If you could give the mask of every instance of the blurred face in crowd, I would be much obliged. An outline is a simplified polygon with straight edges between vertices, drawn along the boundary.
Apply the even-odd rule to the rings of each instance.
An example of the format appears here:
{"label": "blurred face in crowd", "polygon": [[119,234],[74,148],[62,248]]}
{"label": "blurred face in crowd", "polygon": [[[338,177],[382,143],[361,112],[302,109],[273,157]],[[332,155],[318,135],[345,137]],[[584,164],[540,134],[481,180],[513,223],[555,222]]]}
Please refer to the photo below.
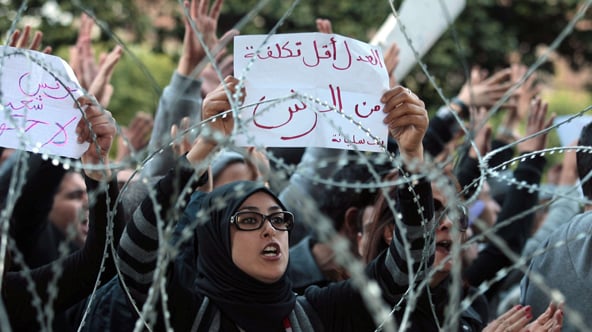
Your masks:
{"label": "blurred face in crowd", "polygon": [[[278,230],[273,227],[267,218],[260,229],[249,231],[240,230],[232,223],[230,231],[232,257],[233,263],[243,271],[258,280],[267,283],[272,283],[280,279],[287,269],[289,254],[289,244],[288,240],[289,232]],[[282,209],[274,198],[268,194],[263,192],[257,192],[247,198],[236,212],[243,212],[247,211],[260,213],[264,215],[268,215],[272,213],[282,211]]]}
{"label": "blurred face in crowd", "polygon": [[373,206],[368,206],[363,209],[361,218],[363,219],[361,224],[362,230],[358,235],[358,252],[361,257],[364,257],[367,249],[369,238],[369,231],[372,224],[372,219],[374,211],[375,210]]}
{"label": "blurred face in crowd", "polygon": [[68,227],[73,227],[76,232],[76,235],[74,240],[77,245],[82,246],[85,242],[88,231],[88,220],[89,216],[88,205],[88,199],[85,182],[81,174],[74,172],[67,172],[62,180],[59,188],[54,197],[53,205],[49,215],[50,221],[59,229],[66,234]]}
{"label": "blurred face in crowd", "polygon": [[460,238],[455,238],[453,232],[453,222],[446,213],[440,213],[447,205],[447,199],[439,190],[432,185],[434,204],[436,208],[436,216],[438,224],[436,228],[435,238],[436,246],[435,257],[433,265],[438,269],[432,282],[432,286],[436,285],[447,276],[450,272],[454,263],[459,263],[459,259],[449,258],[452,249],[452,245],[454,241],[464,242],[466,236],[465,232],[460,232]]}

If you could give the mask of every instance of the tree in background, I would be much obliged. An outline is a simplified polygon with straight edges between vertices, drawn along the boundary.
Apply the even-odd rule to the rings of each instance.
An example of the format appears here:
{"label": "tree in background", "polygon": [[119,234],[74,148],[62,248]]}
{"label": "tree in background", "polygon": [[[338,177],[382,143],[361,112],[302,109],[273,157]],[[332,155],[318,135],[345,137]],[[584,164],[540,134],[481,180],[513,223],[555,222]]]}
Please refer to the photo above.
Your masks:
{"label": "tree in background", "polygon": [[[72,45],[76,39],[76,20],[83,8],[91,12],[106,24],[95,42],[106,44],[105,49],[120,40],[129,45],[124,60],[117,70],[114,79],[120,89],[136,89],[122,94],[128,97],[114,96],[113,103],[130,109],[129,119],[136,110],[153,111],[157,94],[170,73],[164,73],[177,59],[183,34],[183,27],[179,0],[166,0],[38,1],[29,1],[25,16],[19,24],[34,22],[45,34],[44,41],[55,49]],[[464,82],[469,68],[476,63],[491,71],[503,67],[514,61],[520,61],[528,65],[533,63],[539,46],[548,45],[558,36],[578,10],[580,1],[574,0],[557,1],[553,0],[468,0],[466,7],[453,25],[422,60],[446,96],[452,97]],[[388,0],[376,1],[335,0],[314,1],[304,0],[299,3],[278,29],[279,33],[316,31],[315,18],[330,18],[337,33],[365,41],[369,40],[391,11]],[[592,42],[590,13],[583,19],[556,51],[575,69],[586,67],[592,59]],[[241,34],[267,34],[289,9],[293,1],[270,0],[242,29]],[[231,28],[258,4],[260,0],[225,0],[219,24],[219,35]],[[417,67],[401,82],[419,93],[430,108],[434,109],[442,102],[422,71]],[[0,21],[0,28],[7,31],[21,2],[14,0],[0,1],[0,15],[9,19]],[[149,103],[142,104],[142,98],[129,98],[140,89],[150,92]],[[140,63],[139,58],[146,58],[146,54],[156,54],[147,64]],[[137,74],[121,76],[121,84],[117,72],[132,72]],[[141,57],[130,56],[137,49]],[[548,65],[544,69],[551,71],[553,67]],[[402,1],[395,1],[395,7],[399,6]],[[167,63],[159,67],[160,60]]]}

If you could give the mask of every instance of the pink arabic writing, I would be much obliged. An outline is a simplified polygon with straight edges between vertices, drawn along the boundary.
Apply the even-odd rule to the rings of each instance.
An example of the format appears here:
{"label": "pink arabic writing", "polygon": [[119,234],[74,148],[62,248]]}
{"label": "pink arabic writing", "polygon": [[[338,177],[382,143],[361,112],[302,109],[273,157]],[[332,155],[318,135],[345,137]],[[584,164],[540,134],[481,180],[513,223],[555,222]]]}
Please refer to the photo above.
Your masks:
{"label": "pink arabic writing", "polygon": [[[53,123],[57,127],[56,131],[50,134],[48,140],[44,134],[42,140],[46,140],[41,146],[45,146],[50,144],[56,146],[62,146],[68,143],[68,135],[67,128],[79,118],[74,116],[64,124],[57,122]],[[25,133],[32,134],[32,132],[36,132],[38,137],[46,126],[51,126],[51,124],[45,121],[33,119],[27,119],[25,122]],[[0,138],[7,132],[10,132],[18,129],[5,122],[0,124]],[[16,119],[23,118],[25,115],[17,114],[12,114],[11,116]],[[61,136],[60,140],[56,139]]]}
{"label": "pink arabic writing", "polygon": [[[293,41],[287,41],[282,44],[276,43],[266,48],[267,52],[253,52],[254,46],[246,46],[247,53],[245,53],[244,58],[248,59],[256,57],[260,60],[273,60],[294,58],[298,58],[302,56],[302,61],[305,66],[310,68],[318,66],[322,60],[328,60],[332,61],[332,67],[337,70],[346,70],[352,67],[353,57],[347,40],[343,40],[343,51],[338,47],[338,43],[336,37],[332,36],[328,44],[320,45],[317,40],[313,40],[312,44],[312,48],[314,55],[307,59],[303,54],[302,48],[303,44],[301,41],[291,42]],[[355,61],[365,63],[383,68],[384,66],[378,49],[373,48],[369,54],[358,55]]]}
{"label": "pink arabic writing", "polygon": [[18,84],[18,89],[24,97],[16,102],[12,101],[6,104],[6,107],[8,107],[15,111],[26,110],[36,110],[41,111],[44,107],[44,98],[49,98],[55,100],[63,100],[70,96],[74,92],[78,89],[64,86],[56,80],[51,83],[46,83],[30,84],[25,79],[30,76],[31,72],[26,72],[19,77]]}
{"label": "pink arabic writing", "polygon": [[[272,130],[281,128],[291,123],[297,114],[307,114],[300,117],[296,120],[299,124],[310,123],[310,126],[298,133],[289,135],[283,135],[279,137],[283,140],[291,140],[301,138],[313,132],[317,126],[318,122],[318,113],[330,112],[334,110],[338,112],[343,112],[343,102],[341,94],[341,87],[330,84],[329,89],[331,94],[333,107],[323,110],[304,112],[309,108],[307,103],[300,101],[290,105],[287,109],[287,113],[283,113],[284,117],[278,117],[276,112],[274,112],[275,117],[271,119],[263,115],[264,112],[260,110],[260,107],[267,97],[263,95],[253,109],[252,115],[254,125],[259,128],[267,130]],[[370,108],[367,113],[360,110],[359,104],[356,104],[353,111],[358,117],[364,119],[370,117],[374,112],[378,112],[382,109],[382,105],[376,105]],[[313,119],[306,122],[308,113]],[[367,102],[363,101],[361,106],[366,106]],[[266,123],[271,120],[278,123]],[[294,94],[296,92],[292,89],[289,91]]]}
{"label": "pink arabic writing", "polygon": [[339,138],[338,135],[334,134],[332,139],[331,140],[332,142],[339,143],[343,142],[345,144],[349,146],[353,144],[357,145],[361,145],[365,144],[370,146],[379,145],[384,145],[384,140],[370,140],[372,139],[367,140],[363,138],[362,139],[356,140],[356,138],[355,133],[350,140],[348,137]]}

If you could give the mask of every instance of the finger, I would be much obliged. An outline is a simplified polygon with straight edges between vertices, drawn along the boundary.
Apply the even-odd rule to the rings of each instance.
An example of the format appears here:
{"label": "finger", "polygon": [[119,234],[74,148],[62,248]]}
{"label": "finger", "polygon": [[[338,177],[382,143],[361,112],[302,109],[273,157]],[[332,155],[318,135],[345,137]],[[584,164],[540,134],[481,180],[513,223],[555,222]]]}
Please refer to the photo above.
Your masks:
{"label": "finger", "polygon": [[392,88],[386,91],[381,98],[381,102],[385,104],[394,98],[398,98],[396,97],[402,98],[410,95],[410,90],[404,87],[399,85]]}
{"label": "finger", "polygon": [[399,128],[404,128],[410,126],[415,126],[418,130],[423,129],[427,127],[426,117],[422,115],[406,115],[406,116],[394,119],[395,120],[386,123],[390,130],[395,130]]}
{"label": "finger", "polygon": [[73,107],[78,108],[82,113],[83,113],[80,120],[77,125],[75,131],[78,137],[78,142],[81,143],[87,140],[90,134],[88,118],[87,120],[86,115],[86,109],[92,107],[92,102],[87,96],[83,96],[78,98]]}
{"label": "finger", "polygon": [[240,34],[240,31],[236,29],[230,29],[220,38],[216,47],[222,49],[232,41],[234,37]]}
{"label": "finger", "polygon": [[108,84],[113,73],[114,69],[116,65],[119,61],[121,57],[122,51],[121,47],[118,45],[107,55],[102,65],[99,69],[96,75],[92,81],[90,86],[88,89],[90,94],[94,94],[101,100],[104,93],[105,93],[105,89]]}
{"label": "finger", "polygon": [[[513,82],[503,82],[505,83],[500,83],[495,85],[491,85],[488,89],[488,93],[494,94],[498,94],[499,95],[498,99],[504,94],[513,86]],[[519,92],[514,92],[515,95]]]}
{"label": "finger", "polygon": [[52,54],[53,50],[51,46],[47,46],[43,49],[42,53],[47,54]]}
{"label": "finger", "polygon": [[220,64],[219,67],[223,77],[229,76],[233,74],[234,59],[232,54],[230,54],[225,57]]}
{"label": "finger", "polygon": [[538,123],[540,127],[541,130],[545,128],[548,121],[544,120],[547,118],[548,107],[548,103],[542,101],[538,112]]}
{"label": "finger", "polygon": [[[239,83],[238,79],[232,76],[226,76],[223,81],[223,84],[227,86],[226,87],[234,93],[236,85]],[[222,90],[224,89],[221,86]]]}
{"label": "finger", "polygon": [[481,82],[482,79],[481,70],[478,66],[473,66],[470,73],[470,80],[472,84],[475,84]]}
{"label": "finger", "polygon": [[[404,123],[404,119],[409,117],[414,118],[420,119],[423,121],[427,121],[427,112],[422,108],[418,106],[414,105],[405,105],[396,109],[389,113],[387,115],[382,121],[386,124],[398,124],[402,126]],[[419,124],[418,122],[413,124]]]}
{"label": "finger", "polygon": [[101,122],[92,125],[92,130],[98,139],[99,138],[110,138],[114,137],[116,133],[116,129],[113,123],[110,119],[105,117],[100,119]]}
{"label": "finger", "polygon": [[84,12],[82,16],[81,27],[81,37],[82,37],[81,41],[85,42],[85,39],[90,39],[91,34],[92,32],[92,28],[94,23],[92,18],[85,13]]}
{"label": "finger", "polygon": [[10,40],[9,45],[9,46],[13,47],[17,47],[17,45],[20,35],[20,31],[19,29],[15,29],[13,33]]}
{"label": "finger", "polygon": [[396,87],[395,89],[392,89],[386,92],[380,100],[385,104],[383,110],[386,113],[388,113],[395,109],[399,107],[404,103],[408,103],[410,104],[419,106],[423,108],[424,107],[424,103],[408,89]]}
{"label": "finger", "polygon": [[316,27],[318,32],[324,33],[324,29],[322,21],[322,19],[318,18],[315,21]]}
{"label": "finger", "polygon": [[175,139],[175,141],[178,134],[178,126],[175,124],[174,123],[171,127],[170,132],[171,138]]}
{"label": "finger", "polygon": [[31,30],[31,26],[27,24],[23,30],[22,34],[20,37],[16,47],[19,48],[25,48],[28,41]]}
{"label": "finger", "polygon": [[112,85],[110,84],[106,84],[101,97],[99,101],[100,103],[103,107],[107,107],[109,104],[114,92],[114,89]]}
{"label": "finger", "polygon": [[[209,4],[209,0],[199,0],[199,3],[196,5],[198,6],[197,11],[197,15],[207,15],[207,9]],[[192,1],[195,2],[195,0]]]}
{"label": "finger", "polygon": [[508,331],[519,331],[527,325],[530,319],[527,315],[522,315],[514,322],[510,324],[509,322]]}
{"label": "finger", "polygon": [[[215,64],[221,63],[220,62],[227,53],[227,49],[219,44],[217,45],[216,45],[213,51],[217,53],[214,54],[214,58]],[[209,63],[208,66],[211,66],[212,64],[213,63]]]}
{"label": "finger", "polygon": [[325,19],[325,28],[327,32],[327,33],[332,34],[333,32],[332,28],[332,24],[331,20],[327,19]]}
{"label": "finger", "polygon": [[331,34],[332,32],[331,24],[329,20],[325,19],[318,18],[315,22],[316,23],[317,31],[322,33]]}
{"label": "finger", "polygon": [[29,49],[33,50],[37,50],[40,48],[43,36],[43,33],[40,31],[36,31],[34,35],[33,39],[29,47]]}
{"label": "finger", "polygon": [[119,45],[118,45],[108,54],[107,54],[104,60],[103,64],[99,70],[99,71],[103,70],[105,78],[109,81],[113,73],[115,67],[121,58],[123,54],[123,48]]}
{"label": "finger", "polygon": [[209,16],[217,21],[219,17],[223,3],[223,0],[215,0],[215,1],[211,9],[210,8],[210,12]]}
{"label": "finger", "polygon": [[549,118],[544,125],[543,129],[547,129],[551,127],[552,126],[554,121],[556,117],[556,113],[553,113]]}
{"label": "finger", "polygon": [[511,70],[510,68],[506,68],[504,69],[499,71],[495,73],[490,77],[484,81],[484,83],[491,84],[500,82],[511,78]]}
{"label": "finger", "polygon": [[537,75],[538,74],[534,73],[526,79],[523,85],[523,87],[527,90],[529,90],[534,89],[532,88],[539,85],[535,83],[537,79]]}
{"label": "finger", "polygon": [[231,107],[230,103],[226,100],[211,100],[208,104],[208,112],[204,112],[204,115],[209,117],[204,120],[206,120],[217,115],[230,109],[231,109]]}
{"label": "finger", "polygon": [[498,316],[498,321],[502,321],[507,319],[511,316],[513,315],[521,309],[524,307],[521,305],[516,305],[508,310],[503,314],[499,317]]}
{"label": "finger", "polygon": [[561,331],[562,326],[563,322],[564,314],[562,309],[557,309],[554,314],[553,317],[554,322],[555,322],[553,326],[552,331],[555,332]]}
{"label": "finger", "polygon": [[183,117],[183,119],[181,121],[180,126],[182,131],[186,131],[188,130],[190,126],[190,122],[191,122],[189,117]]}
{"label": "finger", "polygon": [[551,303],[543,314],[540,315],[536,320],[539,325],[543,325],[547,323],[551,318],[553,315],[555,311],[555,308],[553,303]]}

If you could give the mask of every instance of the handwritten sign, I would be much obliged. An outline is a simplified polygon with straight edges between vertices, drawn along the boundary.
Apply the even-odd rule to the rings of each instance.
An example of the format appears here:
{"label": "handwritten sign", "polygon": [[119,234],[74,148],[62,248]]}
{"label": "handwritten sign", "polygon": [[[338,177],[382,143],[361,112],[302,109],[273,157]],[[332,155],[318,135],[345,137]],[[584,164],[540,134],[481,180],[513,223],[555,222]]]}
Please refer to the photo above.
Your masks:
{"label": "handwritten sign", "polygon": [[281,147],[305,147],[310,146],[371,151],[382,151],[380,146],[387,140],[388,130],[382,122],[385,116],[380,98],[388,88],[388,77],[380,49],[353,39],[334,34],[310,33],[239,36],[234,38],[234,72],[236,77],[245,77],[246,98],[241,109],[239,125],[243,126],[235,140],[238,145],[259,145]]}
{"label": "handwritten sign", "polygon": [[72,70],[65,61],[58,57],[37,52],[9,47],[0,47],[0,103],[3,107],[0,111],[0,146],[31,151],[37,151],[66,157],[79,158],[88,147],[88,143],[78,144],[76,140],[75,127],[83,115],[74,105],[76,98],[82,95],[78,82]]}
{"label": "handwritten sign", "polygon": [[[398,11],[398,17],[412,43],[413,47],[421,57],[425,54],[447,29],[463,10],[466,4],[466,0],[448,0],[444,1],[424,0],[407,0],[403,2]],[[378,45],[385,51],[394,41],[400,49],[399,56],[400,61],[395,70],[396,77],[400,82],[413,67],[417,62],[416,58],[393,14],[390,14],[370,43],[372,45]]]}
{"label": "handwritten sign", "polygon": [[560,125],[556,128],[560,143],[563,146],[568,146],[572,145],[575,141],[579,139],[582,128],[589,123],[592,122],[592,116],[588,115],[584,115],[577,117],[573,119],[568,122],[564,123],[563,122],[569,119],[572,115],[567,115],[563,116],[557,116],[554,120],[553,126]]}

